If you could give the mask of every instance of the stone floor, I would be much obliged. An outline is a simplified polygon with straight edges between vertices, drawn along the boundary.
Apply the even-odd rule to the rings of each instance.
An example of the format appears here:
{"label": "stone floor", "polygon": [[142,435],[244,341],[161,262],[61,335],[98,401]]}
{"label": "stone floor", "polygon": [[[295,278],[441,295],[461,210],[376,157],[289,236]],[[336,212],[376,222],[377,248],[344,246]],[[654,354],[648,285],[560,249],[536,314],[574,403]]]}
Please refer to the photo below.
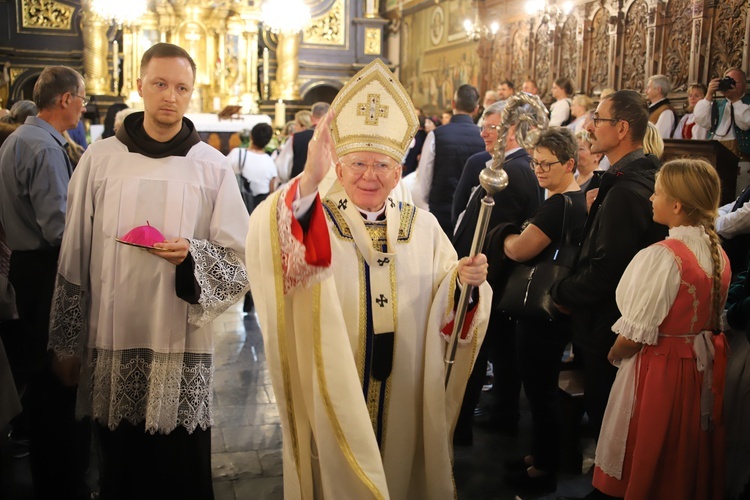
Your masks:
{"label": "stone floor", "polygon": [[[217,319],[215,324],[216,338],[214,410],[215,424],[212,430],[212,459],[216,500],[274,500],[283,498],[282,460],[281,455],[282,439],[278,412],[267,368],[262,340],[256,318],[253,314],[243,317],[241,307],[232,308]],[[523,409],[519,437],[507,437],[479,429],[475,431],[474,446],[455,448],[455,477],[459,498],[463,500],[514,500],[519,498],[502,483],[502,463],[507,459],[522,456],[527,449],[530,421],[528,410]],[[0,498],[8,500],[28,500],[32,498],[27,458],[1,461],[11,464],[0,471]],[[582,496],[590,490],[590,475],[561,475],[557,493],[540,498],[551,500],[560,495]],[[588,439],[584,457],[584,470],[591,467],[592,442]],[[95,486],[96,468],[93,460],[91,484]],[[7,441],[0,442],[0,452],[7,454]]]}

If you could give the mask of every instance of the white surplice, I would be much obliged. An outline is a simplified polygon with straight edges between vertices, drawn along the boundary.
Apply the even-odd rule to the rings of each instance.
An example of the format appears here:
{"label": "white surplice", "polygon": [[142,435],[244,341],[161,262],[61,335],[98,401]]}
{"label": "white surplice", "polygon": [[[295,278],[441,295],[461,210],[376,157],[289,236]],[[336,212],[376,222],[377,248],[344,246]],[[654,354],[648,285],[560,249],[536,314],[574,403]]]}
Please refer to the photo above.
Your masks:
{"label": "white surplice", "polygon": [[[206,428],[211,425],[211,399],[213,338],[210,321],[241,297],[248,288],[243,256],[248,216],[240,196],[236,179],[224,155],[200,141],[183,157],[150,158],[130,151],[115,137],[92,144],[79,162],[69,185],[68,208],[51,319],[50,346],[60,358],[79,356],[83,361],[77,406],[77,416],[91,416],[113,430],[122,420],[135,424],[145,422],[147,431],[167,433],[181,425],[191,432],[197,427]],[[199,304],[190,304],[175,295],[176,266],[142,249],[115,241],[133,228],[147,223],[161,231],[166,238],[182,237],[190,240],[190,254],[194,261],[194,278],[200,288]]]}

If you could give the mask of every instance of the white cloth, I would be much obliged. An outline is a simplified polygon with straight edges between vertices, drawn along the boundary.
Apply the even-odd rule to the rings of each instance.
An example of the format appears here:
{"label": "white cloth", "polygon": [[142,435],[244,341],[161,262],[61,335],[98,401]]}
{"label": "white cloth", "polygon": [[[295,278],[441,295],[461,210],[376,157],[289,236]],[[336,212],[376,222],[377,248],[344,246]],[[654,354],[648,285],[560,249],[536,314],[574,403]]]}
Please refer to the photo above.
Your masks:
{"label": "white cloth", "polygon": [[293,161],[293,135],[289,136],[280,149],[279,153],[274,161],[278,171],[278,175],[282,182],[288,182],[290,179]]}
{"label": "white cloth", "polygon": [[584,125],[586,118],[586,113],[577,118],[566,126],[569,129],[575,134],[583,130]]}
{"label": "white cloth", "polygon": [[[730,126],[731,122],[731,109],[734,108],[735,123],[741,130],[750,130],[750,105],[744,103],[740,100],[733,103],[727,102],[715,132],[722,135],[714,135],[713,139],[720,140],[731,140],[736,138],[733,127]],[[694,111],[696,123],[707,130],[711,130],[711,114],[712,102],[702,98],[696,105]]]}
{"label": "white cloth", "polygon": [[247,251],[248,267],[284,436],[284,492],[287,499],[312,498],[314,487],[319,487],[325,498],[360,499],[454,498],[451,438],[476,349],[481,342],[489,313],[491,291],[485,283],[480,289],[480,299],[471,324],[468,345],[459,347],[449,389],[444,388],[445,364],[443,360],[446,343],[440,329],[451,319],[456,285],[456,254],[434,217],[411,206],[386,203],[387,224],[382,241],[393,256],[390,267],[395,333],[393,369],[387,382],[381,446],[377,442],[371,415],[378,413],[378,402],[363,397],[367,298],[365,260],[372,249],[359,250],[352,236],[364,222],[358,212],[340,211],[337,203],[323,202],[332,256],[330,268],[307,265],[304,257],[306,248],[290,234],[292,215],[284,202],[289,186],[260,204],[251,217]]}
{"label": "white cloth", "polygon": [[[613,326],[612,330],[625,338],[641,344],[654,345],[658,344],[659,326],[667,316],[676,298],[682,280],[673,252],[661,245],[652,245],[639,251],[625,270],[616,290],[616,302],[622,315]],[[622,471],[629,426],[635,397],[635,383],[636,379],[639,353],[622,361],[611,390],[597,446],[595,463],[602,471],[620,480]],[[713,263],[711,259],[710,240],[702,227],[680,226],[670,229],[668,238],[681,240],[696,257],[701,268],[708,274],[712,274]]]}
{"label": "white cloth", "polygon": [[434,169],[435,149],[435,139],[434,132],[430,131],[427,135],[424,142],[420,159],[418,166],[415,172],[415,179],[412,188],[412,195],[415,205],[424,210],[429,210],[429,205],[428,200],[431,187]]}
{"label": "white cloth", "polygon": [[556,101],[550,105],[550,117],[549,126],[560,126],[570,118],[570,103],[568,98],[564,98]]}
{"label": "white cloth", "polygon": [[707,138],[708,130],[695,122],[695,113],[686,113],[681,119],[674,131],[673,138],[676,139],[683,139],[682,131],[684,127],[694,123],[692,130],[692,140],[706,140]]}
{"label": "white cloth", "polygon": [[741,234],[745,234],[750,233],[750,203],[746,203],[736,211],[731,212],[736,202],[734,201],[719,208],[719,213],[715,221],[715,230],[721,237],[729,239]]}
{"label": "white cloth", "polygon": [[[83,358],[77,406],[78,416],[90,416],[113,429],[123,420],[136,424],[144,421],[148,431],[167,433],[181,425],[190,432],[199,426],[204,429],[211,425],[211,400],[213,336],[210,322],[247,291],[247,277],[243,260],[247,216],[235,178],[224,155],[200,141],[184,157],[174,156],[156,159],[131,152],[115,137],[92,143],[80,161],[70,182],[68,210],[51,317],[50,348],[61,358],[76,356]],[[140,248],[118,243],[115,239],[148,222],[167,238],[180,237],[190,240],[190,254],[194,261],[194,278],[200,288],[199,304],[190,304],[177,297],[175,289],[176,266]]]}
{"label": "white cloth", "polygon": [[269,155],[248,150],[248,154],[241,174],[250,185],[253,196],[269,193],[271,181],[278,175],[276,165]]}

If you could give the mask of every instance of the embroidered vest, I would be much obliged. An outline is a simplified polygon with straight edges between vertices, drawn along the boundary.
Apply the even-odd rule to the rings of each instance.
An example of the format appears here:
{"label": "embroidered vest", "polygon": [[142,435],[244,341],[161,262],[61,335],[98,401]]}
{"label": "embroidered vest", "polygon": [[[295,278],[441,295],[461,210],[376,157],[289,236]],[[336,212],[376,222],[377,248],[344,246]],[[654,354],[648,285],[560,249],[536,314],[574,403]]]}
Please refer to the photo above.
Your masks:
{"label": "embroidered vest", "polygon": [[[708,133],[708,139],[722,140],[721,136],[715,136],[718,127],[724,112],[727,102],[725,99],[720,101],[714,100],[712,105],[711,116],[711,127]],[[739,151],[744,154],[750,154],[750,130],[746,131],[739,128],[735,122],[734,127],[734,132],[738,145]],[[740,100],[746,104],[750,104],[750,95],[746,95]]]}

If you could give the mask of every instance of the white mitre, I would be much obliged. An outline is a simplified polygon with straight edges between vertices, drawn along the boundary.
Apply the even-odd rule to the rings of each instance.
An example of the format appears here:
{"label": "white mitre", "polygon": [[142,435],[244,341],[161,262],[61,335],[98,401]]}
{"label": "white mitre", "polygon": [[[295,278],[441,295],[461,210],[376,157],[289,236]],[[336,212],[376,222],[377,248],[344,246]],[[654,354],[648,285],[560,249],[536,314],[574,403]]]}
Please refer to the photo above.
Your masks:
{"label": "white mitre", "polygon": [[385,154],[401,164],[418,128],[418,119],[412,102],[407,92],[389,68],[379,59],[375,59],[354,76],[339,92],[331,105],[336,114],[331,127],[332,136],[338,157],[352,152],[367,151]]}

